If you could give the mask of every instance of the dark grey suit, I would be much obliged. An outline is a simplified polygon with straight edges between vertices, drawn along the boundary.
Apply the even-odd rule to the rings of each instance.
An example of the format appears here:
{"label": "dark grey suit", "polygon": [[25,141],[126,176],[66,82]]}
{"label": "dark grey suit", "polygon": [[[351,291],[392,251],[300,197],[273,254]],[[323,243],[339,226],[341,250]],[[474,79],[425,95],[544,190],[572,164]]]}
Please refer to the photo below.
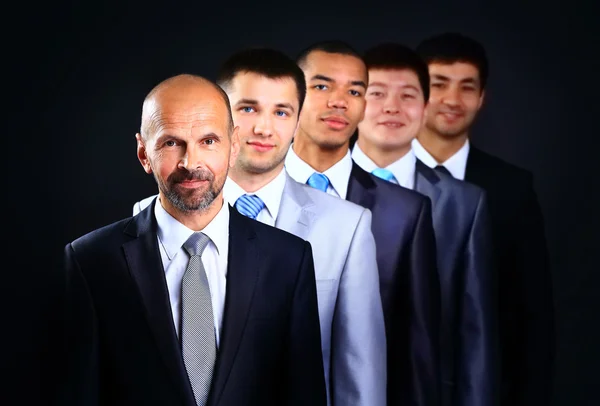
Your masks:
{"label": "dark grey suit", "polygon": [[497,369],[498,352],[496,297],[492,257],[491,233],[485,191],[480,188],[429,168],[421,160],[416,161],[414,190],[429,197],[432,202],[433,222],[436,240],[442,304],[441,331],[442,393],[444,406],[463,406],[496,405],[498,396]]}

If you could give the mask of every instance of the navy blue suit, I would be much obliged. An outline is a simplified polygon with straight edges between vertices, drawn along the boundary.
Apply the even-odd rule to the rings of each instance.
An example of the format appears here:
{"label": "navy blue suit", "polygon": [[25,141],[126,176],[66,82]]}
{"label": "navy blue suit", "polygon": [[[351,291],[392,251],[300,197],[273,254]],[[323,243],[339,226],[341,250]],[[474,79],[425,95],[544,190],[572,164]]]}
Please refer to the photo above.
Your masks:
{"label": "navy blue suit", "polygon": [[416,163],[414,189],[430,198],[433,206],[433,221],[436,238],[438,266],[441,285],[442,308],[441,345],[443,406],[492,406],[498,404],[498,377],[497,287],[492,252],[491,228],[485,192],[477,186],[455,179],[451,175],[437,172],[418,159]]}
{"label": "navy blue suit", "polygon": [[375,239],[382,300],[386,329],[388,364],[388,405],[410,405],[435,406],[440,404],[440,361],[439,357],[440,325],[440,288],[436,265],[436,252],[430,199],[419,193],[382,180],[360,168],[357,164],[353,163],[346,199],[369,209],[372,214],[372,231]]}
{"label": "navy blue suit", "polygon": [[[66,382],[59,405],[195,405],[174,326],[166,282],[158,245],[153,203],[138,215],[98,229],[65,246],[67,278],[67,312],[65,360]],[[208,404],[212,406],[269,405],[327,405],[321,349],[315,277],[310,243],[288,233],[249,219],[230,208],[228,269],[225,305],[221,339]]]}
{"label": "navy blue suit", "polygon": [[503,406],[548,406],[551,402],[555,341],[554,312],[552,285],[543,216],[533,185],[533,178],[531,173],[471,146],[467,161],[465,180],[484,189],[488,199],[498,271],[499,320],[501,363],[501,397]]}

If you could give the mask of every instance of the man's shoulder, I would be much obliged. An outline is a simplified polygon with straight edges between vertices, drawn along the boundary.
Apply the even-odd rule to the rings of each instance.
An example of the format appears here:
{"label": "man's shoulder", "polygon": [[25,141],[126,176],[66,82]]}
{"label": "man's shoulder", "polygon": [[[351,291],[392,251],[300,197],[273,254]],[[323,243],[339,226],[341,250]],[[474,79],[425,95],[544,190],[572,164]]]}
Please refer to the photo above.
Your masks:
{"label": "man's shoulder", "polygon": [[450,175],[436,173],[443,185],[453,194],[460,200],[467,199],[474,201],[478,201],[485,196],[485,191],[483,188],[472,183],[466,182],[455,178]]}
{"label": "man's shoulder", "polygon": [[109,251],[115,248],[119,248],[123,243],[126,238],[125,230],[132,220],[133,218],[129,217],[101,227],[91,231],[77,238],[68,244],[76,252],[84,254],[96,251]]}
{"label": "man's shoulder", "polygon": [[251,219],[241,214],[234,208],[230,205],[230,215],[235,217],[234,227],[243,227],[253,232],[257,236],[260,241],[267,241],[270,243],[274,243],[279,246],[283,245],[296,248],[302,250],[306,242],[305,240],[293,234],[270,225],[265,224],[257,220]]}
{"label": "man's shoulder", "polygon": [[504,159],[486,152],[479,148],[471,146],[470,154],[474,164],[482,167],[489,172],[491,176],[501,176],[502,178],[531,180],[533,174],[528,170],[515,164],[511,163]]}
{"label": "man's shoulder", "polygon": [[133,207],[133,213],[134,215],[138,213],[143,210],[151,204],[152,202],[158,195],[157,194],[145,198],[135,203]]}
{"label": "man's shoulder", "polygon": [[308,195],[315,205],[315,210],[324,214],[339,215],[341,214],[353,216],[361,216],[367,209],[355,203],[349,201],[329,194],[316,189],[310,186],[294,181],[294,187],[300,188]]}

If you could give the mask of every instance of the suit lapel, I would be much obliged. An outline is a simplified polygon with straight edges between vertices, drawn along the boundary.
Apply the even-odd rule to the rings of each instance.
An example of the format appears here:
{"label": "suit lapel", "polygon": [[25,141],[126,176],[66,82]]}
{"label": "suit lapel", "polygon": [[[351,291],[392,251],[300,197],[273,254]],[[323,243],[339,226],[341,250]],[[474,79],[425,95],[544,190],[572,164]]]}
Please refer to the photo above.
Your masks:
{"label": "suit lapel", "polygon": [[427,196],[431,199],[433,212],[435,213],[435,209],[440,199],[442,191],[440,187],[437,186],[440,179],[437,175],[434,170],[428,167],[421,161],[417,159],[415,167],[415,190]]}
{"label": "suit lapel", "polygon": [[357,164],[353,162],[352,169],[350,176],[346,200],[353,202],[371,210],[372,210],[375,203],[375,193],[376,183],[369,177],[372,176],[357,165]]}
{"label": "suit lapel", "polygon": [[262,266],[260,250],[257,237],[254,231],[249,225],[252,220],[245,218],[230,206],[229,245],[226,296],[221,338],[217,360],[213,377],[212,388],[208,404],[217,405],[221,395],[235,359],[236,352],[242,337],[255,288]]}
{"label": "suit lapel", "polygon": [[159,351],[174,383],[179,389],[186,402],[193,401],[193,396],[181,354],[179,343],[174,326],[168,291],[157,239],[157,224],[154,215],[154,208],[156,200],[136,217],[124,231],[136,238],[124,244],[123,248],[130,272],[137,285],[141,298],[146,310],[146,315],[150,328],[153,333]]}
{"label": "suit lapel", "polygon": [[484,165],[481,151],[475,147],[471,145],[467,159],[465,174],[465,181],[478,185],[486,184],[485,179],[486,171],[482,170]]}
{"label": "suit lapel", "polygon": [[290,176],[286,174],[286,181],[275,226],[280,229],[287,231],[297,236],[306,240],[315,217],[315,212],[312,210],[314,203],[302,185],[295,181]]}

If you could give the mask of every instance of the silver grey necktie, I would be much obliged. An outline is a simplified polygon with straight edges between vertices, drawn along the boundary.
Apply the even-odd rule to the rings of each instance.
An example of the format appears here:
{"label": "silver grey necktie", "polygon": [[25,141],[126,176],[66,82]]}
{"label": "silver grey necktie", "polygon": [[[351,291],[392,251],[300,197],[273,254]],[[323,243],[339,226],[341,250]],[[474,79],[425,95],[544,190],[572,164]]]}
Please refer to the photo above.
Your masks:
{"label": "silver grey necktie", "polygon": [[180,334],[183,359],[195,398],[198,406],[205,406],[209,394],[216,357],[216,344],[213,313],[210,290],[205,270],[201,260],[201,255],[210,240],[204,233],[196,232],[184,243],[183,247],[190,254],[190,259],[182,280],[181,295],[181,325]]}

